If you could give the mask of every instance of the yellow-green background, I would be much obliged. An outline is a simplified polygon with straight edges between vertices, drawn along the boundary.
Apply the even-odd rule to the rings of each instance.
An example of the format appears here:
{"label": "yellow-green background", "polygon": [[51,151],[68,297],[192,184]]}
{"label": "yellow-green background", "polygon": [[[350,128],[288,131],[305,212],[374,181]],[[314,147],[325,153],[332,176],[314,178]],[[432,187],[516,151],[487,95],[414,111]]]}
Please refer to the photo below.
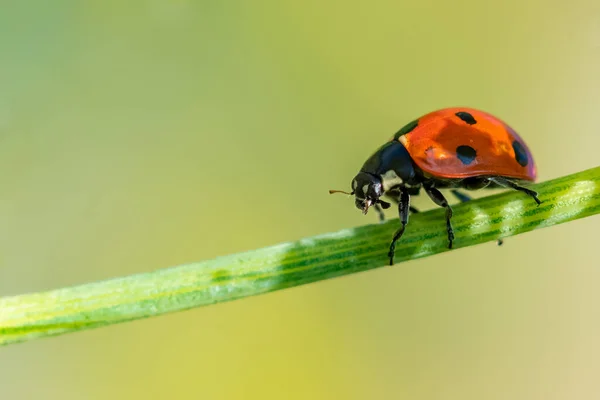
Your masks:
{"label": "yellow-green background", "polygon": [[[375,216],[363,217],[344,196],[328,196],[327,188],[345,189],[365,158],[408,120],[443,106],[466,105],[488,110],[512,124],[534,151],[542,181],[598,165],[600,90],[600,4],[597,0],[417,1],[151,1],[0,1],[0,296],[38,291],[195,261],[375,221]],[[600,263],[597,258],[598,218],[591,218],[507,240],[501,249],[490,243],[396,266],[239,301],[0,349],[0,398],[7,399],[587,399],[600,397]]]}

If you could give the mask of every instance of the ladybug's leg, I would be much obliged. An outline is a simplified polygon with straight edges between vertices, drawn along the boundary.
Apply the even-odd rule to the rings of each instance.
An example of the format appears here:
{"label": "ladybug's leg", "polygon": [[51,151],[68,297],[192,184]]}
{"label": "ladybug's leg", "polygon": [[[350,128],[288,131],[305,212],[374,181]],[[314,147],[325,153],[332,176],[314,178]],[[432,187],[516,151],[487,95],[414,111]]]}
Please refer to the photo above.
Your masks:
{"label": "ladybug's leg", "polygon": [[525,193],[533,198],[539,207],[541,201],[537,198],[538,193],[534,191],[521,186],[507,179],[500,177],[492,177],[487,180],[501,186],[514,189]]}
{"label": "ladybug's leg", "polygon": [[[388,198],[394,203],[398,204],[400,195],[400,191],[395,188],[390,191],[386,193],[387,198]],[[409,211],[412,213],[419,213],[419,210],[417,209],[411,205],[410,207],[409,205]]]}
{"label": "ladybug's leg", "polygon": [[[420,193],[421,187],[419,186],[417,187],[411,187],[407,189],[409,195],[417,195]],[[411,213],[419,213],[418,209],[414,208],[413,206],[409,206],[409,209]]]}
{"label": "ladybug's leg", "polygon": [[464,202],[470,201],[473,199],[468,195],[455,189],[452,189],[451,192],[459,201]]}
{"label": "ladybug's leg", "polygon": [[398,204],[399,215],[401,226],[396,232],[393,237],[392,241],[390,245],[388,256],[390,260],[390,265],[394,264],[393,260],[394,260],[395,247],[396,243],[401,237],[405,230],[405,228],[408,222],[410,205],[410,196],[406,190],[401,189],[400,192]]}
{"label": "ladybug's leg", "polygon": [[[410,207],[409,205],[409,209],[410,213],[419,213],[420,211],[416,208],[411,205]],[[398,199],[394,199],[393,201],[398,204]]]}
{"label": "ladybug's leg", "polygon": [[[464,202],[470,201],[473,199],[468,195],[455,189],[450,190],[452,193],[459,201]],[[503,244],[503,239],[501,238],[497,240],[497,245],[500,246]]]}
{"label": "ladybug's leg", "polygon": [[454,234],[453,229],[451,223],[451,218],[453,214],[452,209],[443,195],[439,190],[433,187],[425,187],[425,191],[429,196],[437,205],[446,209],[446,219],[448,242],[449,240],[448,248],[451,250],[454,238]]}
{"label": "ladybug's leg", "polygon": [[378,214],[380,222],[383,222],[385,219],[385,215],[383,211],[383,210],[379,204],[375,204],[374,207],[376,211]]}

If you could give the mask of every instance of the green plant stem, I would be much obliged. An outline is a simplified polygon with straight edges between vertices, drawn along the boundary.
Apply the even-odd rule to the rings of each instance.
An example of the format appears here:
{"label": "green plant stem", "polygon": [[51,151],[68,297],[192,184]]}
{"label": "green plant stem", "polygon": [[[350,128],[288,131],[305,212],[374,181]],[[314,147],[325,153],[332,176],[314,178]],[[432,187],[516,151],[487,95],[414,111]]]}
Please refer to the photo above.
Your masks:
{"label": "green plant stem", "polygon": [[[2,345],[108,325],[242,298],[385,266],[388,262],[387,253],[390,239],[398,224],[397,218],[382,224],[368,225],[214,259],[135,275],[39,293],[0,298],[0,341]],[[589,216],[600,212],[600,166],[579,173],[549,181],[533,186],[543,203],[539,206],[528,196],[516,191],[509,191],[454,206],[455,249],[495,240]],[[396,263],[419,258],[448,251],[443,208],[436,208],[430,211],[412,215],[407,230],[397,248]]]}

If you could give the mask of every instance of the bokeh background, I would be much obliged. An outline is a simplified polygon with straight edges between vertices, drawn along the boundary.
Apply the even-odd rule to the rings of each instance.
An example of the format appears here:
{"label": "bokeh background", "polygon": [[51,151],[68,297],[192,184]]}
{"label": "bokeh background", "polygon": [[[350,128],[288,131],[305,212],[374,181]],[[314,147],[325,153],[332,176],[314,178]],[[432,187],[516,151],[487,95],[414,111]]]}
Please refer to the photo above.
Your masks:
{"label": "bokeh background", "polygon": [[[345,188],[368,155],[405,123],[422,114],[445,106],[468,105],[494,113],[513,125],[534,151],[542,181],[598,165],[600,86],[600,4],[597,0],[415,1],[180,1],[0,1],[0,296],[39,291],[215,257],[376,221],[361,215],[345,197],[328,197],[327,188]],[[251,298],[162,317],[0,348],[0,397],[7,400],[34,399],[585,399],[600,397],[600,263],[597,257],[598,219],[594,217],[512,238],[501,249],[490,243],[400,265]],[[433,207],[425,198],[416,204]]]}

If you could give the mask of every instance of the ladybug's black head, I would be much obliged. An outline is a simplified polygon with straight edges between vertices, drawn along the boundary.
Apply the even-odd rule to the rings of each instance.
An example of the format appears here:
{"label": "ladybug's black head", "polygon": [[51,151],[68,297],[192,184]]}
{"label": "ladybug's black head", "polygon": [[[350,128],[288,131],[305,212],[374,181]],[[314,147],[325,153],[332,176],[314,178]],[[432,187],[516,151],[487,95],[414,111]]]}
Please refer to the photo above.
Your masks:
{"label": "ladybug's black head", "polygon": [[383,186],[381,178],[375,175],[360,171],[353,180],[351,185],[353,190],[352,192],[355,196],[355,204],[358,209],[362,210],[365,215],[370,207],[376,204],[380,204],[385,209],[389,208],[390,204],[379,199],[383,194]]}
{"label": "ladybug's black head", "polygon": [[384,192],[402,185],[418,185],[421,183],[420,179],[417,175],[415,166],[410,155],[404,146],[398,141],[392,141],[385,144],[374,153],[364,164],[360,171],[352,181],[352,192],[349,193],[337,190],[330,190],[330,193],[342,193],[355,195],[355,205],[366,214],[370,206],[378,205],[385,209],[389,208],[390,204],[379,199],[384,193]]}

